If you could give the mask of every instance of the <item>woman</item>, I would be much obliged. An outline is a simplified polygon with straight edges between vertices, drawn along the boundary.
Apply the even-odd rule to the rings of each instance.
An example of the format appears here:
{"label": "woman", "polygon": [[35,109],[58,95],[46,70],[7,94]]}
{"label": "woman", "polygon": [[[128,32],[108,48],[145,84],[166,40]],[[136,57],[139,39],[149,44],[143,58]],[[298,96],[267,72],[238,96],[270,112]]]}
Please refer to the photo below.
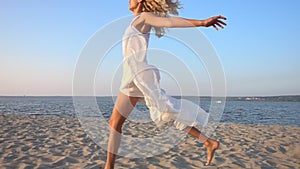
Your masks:
{"label": "woman", "polygon": [[227,19],[222,16],[217,16],[209,18],[205,20],[199,20],[187,19],[179,17],[169,17],[169,14],[178,15],[179,2],[170,0],[129,0],[130,6],[129,8],[133,13],[135,17],[125,32],[123,39],[123,52],[124,56],[123,67],[123,76],[119,94],[117,97],[110,121],[110,134],[108,146],[107,159],[105,169],[114,168],[115,159],[117,154],[121,139],[122,126],[128,116],[133,109],[137,102],[141,100],[145,102],[150,111],[151,119],[159,126],[173,119],[175,127],[186,132],[202,142],[205,146],[207,151],[207,160],[206,165],[210,164],[215,151],[219,145],[218,141],[208,138],[201,133],[195,126],[199,124],[203,126],[207,124],[208,114],[198,106],[191,102],[183,99],[179,100],[169,96],[160,87],[159,83],[160,77],[158,69],[154,66],[148,64],[146,58],[147,47],[151,29],[155,30],[157,36],[160,37],[164,35],[164,28],[205,27],[213,27],[217,30],[227,25],[222,21]]}

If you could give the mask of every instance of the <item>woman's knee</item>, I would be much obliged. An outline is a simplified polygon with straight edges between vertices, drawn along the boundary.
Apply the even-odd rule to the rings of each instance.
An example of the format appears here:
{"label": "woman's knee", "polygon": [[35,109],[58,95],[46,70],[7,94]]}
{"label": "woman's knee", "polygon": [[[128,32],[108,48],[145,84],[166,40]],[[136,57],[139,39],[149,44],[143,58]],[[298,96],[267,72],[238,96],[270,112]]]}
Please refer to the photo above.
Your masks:
{"label": "woman's knee", "polygon": [[111,128],[119,132],[123,131],[122,130],[122,127],[124,123],[124,120],[120,119],[111,118],[109,121],[109,124]]}

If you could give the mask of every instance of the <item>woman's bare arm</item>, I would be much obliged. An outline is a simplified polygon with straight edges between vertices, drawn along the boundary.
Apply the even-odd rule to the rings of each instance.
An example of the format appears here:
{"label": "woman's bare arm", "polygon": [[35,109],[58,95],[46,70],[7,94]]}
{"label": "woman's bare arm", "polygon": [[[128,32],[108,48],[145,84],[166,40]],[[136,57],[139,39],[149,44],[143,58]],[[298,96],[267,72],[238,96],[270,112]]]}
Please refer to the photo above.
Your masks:
{"label": "woman's bare arm", "polygon": [[178,17],[167,17],[169,18],[163,17],[159,17],[149,12],[144,12],[146,13],[142,13],[141,18],[144,19],[144,23],[155,27],[160,27],[175,28],[194,27],[199,27],[203,26],[204,27],[208,27],[213,26],[217,31],[219,26],[219,28],[225,28],[223,27],[227,25],[221,20],[225,20],[227,19],[223,16],[219,15],[220,16],[216,16],[203,20],[189,19]]}

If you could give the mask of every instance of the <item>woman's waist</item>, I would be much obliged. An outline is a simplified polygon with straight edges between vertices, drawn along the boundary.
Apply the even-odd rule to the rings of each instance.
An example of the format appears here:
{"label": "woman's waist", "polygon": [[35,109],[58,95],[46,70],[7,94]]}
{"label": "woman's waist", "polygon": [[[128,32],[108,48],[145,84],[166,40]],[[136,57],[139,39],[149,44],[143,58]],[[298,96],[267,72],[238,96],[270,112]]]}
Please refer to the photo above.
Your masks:
{"label": "woman's waist", "polygon": [[129,67],[127,68],[132,69],[130,68],[134,69],[132,68],[139,69],[158,69],[155,65],[149,64],[146,60],[142,62],[138,61],[133,61],[129,59],[124,59],[123,62],[123,67],[127,67],[125,68]]}

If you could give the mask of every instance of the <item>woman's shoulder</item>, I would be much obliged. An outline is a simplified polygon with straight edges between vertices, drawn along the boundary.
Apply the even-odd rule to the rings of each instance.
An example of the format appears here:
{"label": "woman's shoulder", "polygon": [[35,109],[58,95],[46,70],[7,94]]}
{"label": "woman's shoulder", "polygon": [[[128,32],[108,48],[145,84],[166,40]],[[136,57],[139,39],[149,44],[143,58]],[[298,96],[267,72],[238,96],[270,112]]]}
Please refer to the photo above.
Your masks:
{"label": "woman's shoulder", "polygon": [[144,19],[148,18],[149,17],[156,17],[158,16],[151,12],[142,12],[140,15],[141,18]]}
{"label": "woman's shoulder", "polygon": [[139,19],[144,23],[149,24],[153,26],[151,23],[155,22],[159,22],[167,18],[158,16],[152,12],[142,12],[140,15]]}

